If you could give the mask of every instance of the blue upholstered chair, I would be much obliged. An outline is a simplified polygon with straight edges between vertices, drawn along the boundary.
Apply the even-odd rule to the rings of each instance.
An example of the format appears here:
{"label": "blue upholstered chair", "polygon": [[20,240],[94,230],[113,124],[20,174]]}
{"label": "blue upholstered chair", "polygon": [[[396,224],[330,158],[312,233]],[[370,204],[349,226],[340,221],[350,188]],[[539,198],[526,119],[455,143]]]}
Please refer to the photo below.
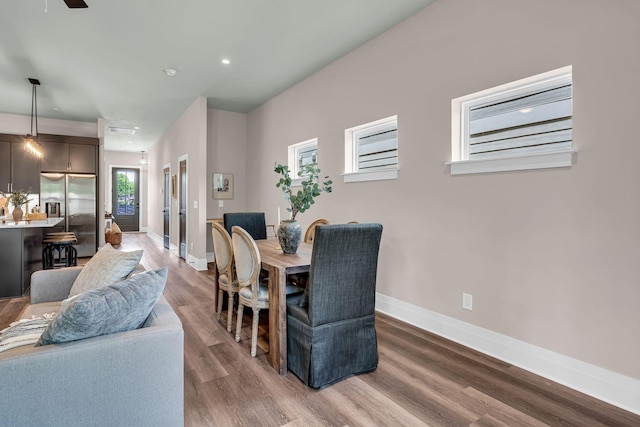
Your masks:
{"label": "blue upholstered chair", "polygon": [[310,387],[319,388],[356,374],[368,372],[376,369],[378,361],[377,340],[375,326],[375,305],[376,277],[379,247],[382,231],[381,224],[339,224],[316,227],[309,277],[304,295],[287,299],[287,322],[288,368]]}
{"label": "blue upholstered chair", "polygon": [[233,250],[231,237],[223,226],[216,222],[212,223],[212,236],[217,272],[218,270],[218,293],[217,316],[219,321],[221,318],[224,292],[226,291],[228,295],[228,301],[227,328],[228,332],[232,332],[232,318],[235,294],[238,293],[238,284],[236,276]]}
{"label": "blue upholstered chair", "polygon": [[224,227],[231,236],[232,234],[232,226],[239,226],[248,232],[254,240],[267,239],[267,232],[265,216],[264,212],[239,212],[237,213],[227,213],[223,214]]}

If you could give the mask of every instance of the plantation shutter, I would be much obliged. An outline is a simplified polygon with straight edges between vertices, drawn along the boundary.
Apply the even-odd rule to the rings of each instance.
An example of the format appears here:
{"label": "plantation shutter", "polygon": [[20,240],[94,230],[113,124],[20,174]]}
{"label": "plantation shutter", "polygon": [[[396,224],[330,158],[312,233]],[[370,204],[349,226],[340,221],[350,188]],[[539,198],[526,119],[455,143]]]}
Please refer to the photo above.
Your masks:
{"label": "plantation shutter", "polygon": [[307,146],[303,147],[298,150],[298,162],[299,170],[301,170],[304,165],[317,163],[317,144],[312,144]]}
{"label": "plantation shutter", "polygon": [[357,150],[357,157],[358,171],[373,171],[383,169],[397,168],[398,164],[398,140],[397,121],[359,131],[354,134]]}
{"label": "plantation shutter", "polygon": [[472,106],[469,110],[469,159],[492,158],[572,149],[572,85],[569,83],[488,104]]}

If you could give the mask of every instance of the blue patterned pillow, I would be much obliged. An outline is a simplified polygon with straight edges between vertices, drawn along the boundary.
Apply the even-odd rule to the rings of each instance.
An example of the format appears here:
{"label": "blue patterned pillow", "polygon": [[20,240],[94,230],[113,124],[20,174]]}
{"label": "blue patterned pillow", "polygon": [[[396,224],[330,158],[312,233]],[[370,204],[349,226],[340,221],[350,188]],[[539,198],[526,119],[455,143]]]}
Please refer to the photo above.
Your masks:
{"label": "blue patterned pillow", "polygon": [[69,296],[71,297],[92,290],[119,282],[125,279],[135,268],[140,261],[143,254],[143,250],[138,250],[127,252],[114,249],[110,244],[106,244],[89,260],[79,273],[70,290]]}
{"label": "blue patterned pillow", "polygon": [[167,278],[167,266],[161,269],[137,274],[121,282],[84,293],[69,301],[43,332],[36,346],[72,341],[131,330],[138,328],[144,323],[153,308],[161,297]]}

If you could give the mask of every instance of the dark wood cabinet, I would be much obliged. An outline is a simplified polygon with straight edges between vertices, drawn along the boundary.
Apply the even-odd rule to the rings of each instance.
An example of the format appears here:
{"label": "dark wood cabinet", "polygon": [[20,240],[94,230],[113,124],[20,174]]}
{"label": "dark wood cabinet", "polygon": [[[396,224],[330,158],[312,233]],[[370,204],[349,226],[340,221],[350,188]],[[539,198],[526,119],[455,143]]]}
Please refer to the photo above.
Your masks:
{"label": "dark wood cabinet", "polygon": [[4,192],[21,189],[26,191],[30,188],[32,193],[38,193],[40,182],[40,160],[34,157],[24,150],[24,142],[19,140],[21,138],[13,135],[11,140],[0,141],[0,190]]}
{"label": "dark wood cabinet", "polygon": [[0,141],[0,191],[5,192],[10,191],[11,175],[11,143],[6,141]]}
{"label": "dark wood cabinet", "polygon": [[40,142],[44,151],[44,157],[41,168],[42,172],[60,172],[65,173],[69,172],[78,173],[97,174],[97,154],[98,146],[90,144],[70,143],[62,141],[53,141],[41,140]]}
{"label": "dark wood cabinet", "polygon": [[12,186],[12,190],[21,190],[28,191],[33,194],[40,192],[40,163],[41,159],[36,158],[25,150],[23,142],[13,142],[11,145],[11,164]]}

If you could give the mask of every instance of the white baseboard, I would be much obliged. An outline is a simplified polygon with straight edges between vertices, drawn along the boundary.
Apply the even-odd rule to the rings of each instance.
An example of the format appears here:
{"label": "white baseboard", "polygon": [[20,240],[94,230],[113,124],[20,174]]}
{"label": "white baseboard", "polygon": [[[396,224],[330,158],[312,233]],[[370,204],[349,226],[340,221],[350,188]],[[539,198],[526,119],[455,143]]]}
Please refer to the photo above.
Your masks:
{"label": "white baseboard", "polygon": [[157,234],[152,231],[146,231],[147,235],[153,239],[161,244],[163,244],[163,237]]}
{"label": "white baseboard", "polygon": [[179,257],[179,250],[178,246],[172,243],[170,243],[170,247],[169,249],[172,254]]}
{"label": "white baseboard", "polygon": [[207,264],[207,260],[205,259],[201,259],[197,258],[192,255],[187,253],[187,263],[194,268],[199,271],[204,271],[208,269]]}
{"label": "white baseboard", "polygon": [[386,314],[413,325],[541,376],[623,409],[640,415],[640,380],[619,374],[507,336],[459,320],[382,294],[376,293],[376,309]]}
{"label": "white baseboard", "polygon": [[215,260],[214,252],[207,252],[206,255],[207,262],[214,262]]}

